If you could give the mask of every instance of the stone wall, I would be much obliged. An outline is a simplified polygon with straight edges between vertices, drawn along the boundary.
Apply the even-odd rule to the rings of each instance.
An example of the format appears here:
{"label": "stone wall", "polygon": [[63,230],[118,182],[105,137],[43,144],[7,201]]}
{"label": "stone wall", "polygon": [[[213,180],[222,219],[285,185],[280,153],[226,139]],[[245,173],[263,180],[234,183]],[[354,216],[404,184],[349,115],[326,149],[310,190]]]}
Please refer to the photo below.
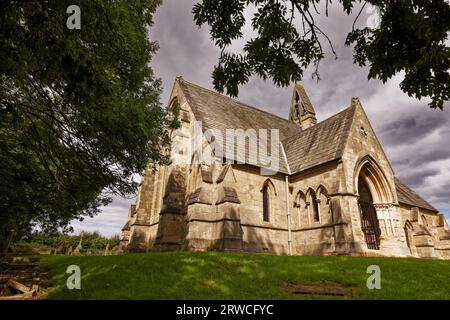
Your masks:
{"label": "stone wall", "polygon": [[[341,160],[326,163],[290,176],[286,188],[286,175],[280,173],[270,176],[262,176],[259,168],[249,165],[206,163],[190,153],[196,143],[205,146],[205,140],[195,142],[192,138],[196,129],[194,125],[195,117],[185,98],[175,85],[170,103],[176,103],[180,110],[181,127],[172,133],[173,141],[171,152],[172,165],[155,169],[149,168],[145,171],[137,202],[130,209],[128,222],[122,231],[121,248],[128,251],[159,250],[224,250],[258,252],[301,255],[372,255],[450,258],[450,236],[445,218],[433,212],[398,204],[393,170],[358,100],[353,98],[352,103],[356,109]],[[371,192],[381,232],[379,250],[368,249],[361,225],[361,214],[358,202],[358,179],[365,179]],[[269,219],[265,222],[263,212],[263,189],[266,185],[269,196]],[[289,226],[288,213],[291,221]]]}
{"label": "stone wall", "polygon": [[439,258],[446,259],[450,258],[450,234],[445,216],[442,214],[437,214],[428,210],[401,204],[399,208],[403,229],[402,231],[408,239],[407,243],[410,256],[416,257],[433,258]]}
{"label": "stone wall", "polygon": [[[380,143],[358,99],[354,97],[351,104],[356,108],[354,117],[343,154],[342,161],[345,178],[342,188],[342,192],[351,195],[356,195],[356,198],[349,199],[351,220],[354,242],[359,253],[367,255],[408,256],[409,252],[404,233],[402,229],[397,196],[395,188],[394,172],[390,163],[384,152]],[[379,250],[368,249],[361,227],[361,216],[358,205],[358,179],[364,179],[369,187],[375,207],[381,233]]]}
{"label": "stone wall", "polygon": [[[345,199],[340,192],[342,182],[344,177],[341,163],[335,162],[314,168],[291,177],[290,182],[292,189],[291,205],[292,209],[292,227],[294,238],[295,253],[300,255],[307,254],[329,254],[349,252],[348,244],[351,240],[349,225],[349,216],[346,215],[347,211],[342,209],[345,204]],[[314,193],[319,213],[319,217],[318,221],[314,221]]]}

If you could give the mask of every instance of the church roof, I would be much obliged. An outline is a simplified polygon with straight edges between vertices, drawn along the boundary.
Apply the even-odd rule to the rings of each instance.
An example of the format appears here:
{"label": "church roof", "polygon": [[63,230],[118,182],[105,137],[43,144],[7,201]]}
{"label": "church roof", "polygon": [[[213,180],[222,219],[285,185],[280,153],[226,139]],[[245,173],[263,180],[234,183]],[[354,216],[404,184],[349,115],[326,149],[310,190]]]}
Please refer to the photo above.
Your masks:
{"label": "church roof", "polygon": [[[279,155],[280,172],[292,174],[312,168],[341,158],[351,127],[352,120],[357,107],[353,105],[307,129],[302,129],[294,123],[288,120],[258,109],[228,97],[189,82],[179,77],[177,80],[197,120],[202,122],[203,130],[212,129],[219,129],[224,136],[226,129],[279,129],[279,137],[284,150],[280,150]],[[436,209],[402,182],[396,178],[395,181],[399,202],[404,204],[418,207],[437,212]],[[246,159],[248,159],[248,146],[245,150]],[[287,165],[282,153],[286,153]]]}
{"label": "church roof", "polygon": [[[258,109],[179,78],[179,83],[197,120],[202,121],[203,129],[217,129],[224,133],[229,129],[279,129],[279,133],[291,174],[311,168],[341,158],[355,110],[354,106],[348,108],[325,120],[309,128],[303,130],[294,123],[288,120]],[[280,151],[280,172],[288,173],[284,158]],[[248,158],[248,148],[245,148],[246,156]]]}
{"label": "church roof", "polygon": [[[225,134],[227,129],[240,129],[244,130],[253,129],[258,133],[258,129],[268,129],[268,137],[270,134],[270,129],[278,129],[280,141],[302,130],[296,124],[288,120],[258,109],[233,99],[204,88],[178,77],[178,82],[194,114],[196,120],[202,121],[203,130],[214,129],[220,130],[225,141]],[[279,171],[284,173],[288,172],[281,150],[279,156]],[[249,148],[245,147],[245,154],[247,160],[249,156]],[[267,153],[270,154],[270,144]]]}
{"label": "church roof", "polygon": [[280,130],[280,139],[282,140],[301,130],[296,124],[288,120],[248,105],[233,99],[179,78],[179,83],[188,101],[197,120],[202,121],[205,129],[217,129],[225,131],[227,129],[262,129],[275,128]]}
{"label": "church roof", "polygon": [[291,173],[295,173],[335,160],[341,158],[350,129],[351,124],[356,108],[354,105],[329,118],[295,134],[282,141],[287,157]]}
{"label": "church roof", "polygon": [[400,179],[395,178],[395,182],[398,199],[399,203],[401,203],[415,207],[426,209],[432,211],[438,212],[439,211],[421,197],[405,184],[399,180]]}

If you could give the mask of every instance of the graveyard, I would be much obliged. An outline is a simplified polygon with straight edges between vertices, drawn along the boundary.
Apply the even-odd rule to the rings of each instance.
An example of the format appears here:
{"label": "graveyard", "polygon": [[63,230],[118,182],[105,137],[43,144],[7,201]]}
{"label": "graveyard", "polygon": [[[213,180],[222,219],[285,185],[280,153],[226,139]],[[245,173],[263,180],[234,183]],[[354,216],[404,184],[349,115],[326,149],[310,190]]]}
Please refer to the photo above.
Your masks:
{"label": "graveyard", "polygon": [[35,300],[44,298],[47,292],[46,290],[47,272],[40,267],[41,257],[60,255],[71,256],[102,256],[115,255],[119,253],[118,237],[105,238],[97,232],[83,232],[79,235],[53,234],[43,234],[37,233],[29,237],[13,244],[11,235],[8,245],[0,251],[0,300]]}
{"label": "graveyard", "polygon": [[[450,261],[406,258],[353,257],[349,256],[282,256],[241,253],[211,252],[180,252],[155,252],[102,256],[45,255],[41,257],[40,267],[47,275],[45,299],[212,299],[216,300],[239,299],[415,299],[450,299]],[[381,289],[369,289],[367,283],[370,276],[367,272],[368,266],[378,265],[381,272]],[[80,271],[80,289],[67,289],[67,282],[70,275],[66,271],[70,265],[78,266]]]}
{"label": "graveyard", "polygon": [[232,252],[149,251],[141,253],[129,253],[119,249],[117,237],[106,238],[96,233],[83,233],[77,236],[60,234],[50,235],[36,235],[28,240],[13,244],[0,258],[0,300],[54,300],[153,299],[211,299],[215,300],[242,299],[302,299],[321,299],[368,300],[377,299],[450,299],[450,260],[384,257],[342,256],[286,256]]}

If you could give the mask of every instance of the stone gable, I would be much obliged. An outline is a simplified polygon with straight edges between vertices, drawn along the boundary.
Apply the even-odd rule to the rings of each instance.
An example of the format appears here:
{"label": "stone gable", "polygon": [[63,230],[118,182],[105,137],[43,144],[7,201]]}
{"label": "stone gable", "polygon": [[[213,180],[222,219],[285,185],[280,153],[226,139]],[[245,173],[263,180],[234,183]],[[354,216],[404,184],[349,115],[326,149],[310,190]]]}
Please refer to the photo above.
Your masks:
{"label": "stone gable", "polygon": [[[349,106],[332,117],[317,123],[313,105],[302,86],[295,85],[288,119],[284,119],[203,88],[177,77],[173,87],[168,108],[178,108],[181,127],[172,133],[171,165],[145,171],[137,202],[130,208],[127,222],[122,230],[121,248],[128,251],[163,250],[227,250],[302,255],[333,255],[338,254],[357,255],[450,258],[450,235],[445,218],[428,202],[398,180],[359,100],[353,97]],[[259,158],[251,163],[250,140],[259,137],[258,129],[275,129],[279,131],[278,141],[270,134],[264,148],[275,142],[279,143],[278,170],[267,176],[260,171],[269,158]],[[245,163],[230,162],[225,155],[218,156],[214,144],[218,141],[205,133],[212,130],[225,134],[226,129],[240,129],[247,133],[246,142],[234,151],[244,155]],[[205,160],[204,153],[211,157]],[[196,124],[201,121],[200,129]]]}

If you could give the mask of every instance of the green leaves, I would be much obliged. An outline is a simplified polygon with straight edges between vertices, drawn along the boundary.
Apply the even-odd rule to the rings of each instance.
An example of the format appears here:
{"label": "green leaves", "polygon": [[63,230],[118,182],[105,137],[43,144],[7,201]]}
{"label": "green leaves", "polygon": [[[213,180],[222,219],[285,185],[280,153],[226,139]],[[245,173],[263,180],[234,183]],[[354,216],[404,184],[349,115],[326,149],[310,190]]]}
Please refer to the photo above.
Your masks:
{"label": "green leaves", "polygon": [[223,92],[226,87],[228,93],[232,96],[237,96],[238,92],[238,84],[247,82],[250,75],[249,65],[246,60],[241,55],[231,54],[224,53],[220,58],[219,63],[214,69],[213,74],[213,80],[214,86],[219,92]]}
{"label": "green leaves", "polygon": [[161,0],[115,1],[103,0],[99,1],[81,0],[77,4],[81,9],[81,30],[69,30],[66,26],[68,0],[48,1],[3,1],[0,6],[0,135],[1,156],[0,171],[3,182],[0,188],[0,229],[8,225],[25,230],[35,224],[51,229],[66,226],[72,219],[95,214],[100,206],[108,202],[110,194],[131,195],[137,190],[137,184],[130,180],[132,174],[142,172],[149,162],[153,165],[167,161],[165,151],[169,144],[167,129],[175,124],[161,107],[159,100],[161,82],[154,75],[148,63],[159,46],[147,38],[147,29],[152,25],[152,16]]}
{"label": "green leaves", "polygon": [[107,238],[103,236],[98,232],[89,232],[83,231],[81,235],[68,235],[61,233],[53,233],[35,232],[26,237],[20,244],[28,244],[34,247],[48,247],[61,250],[66,249],[70,247],[75,248],[79,244],[81,239],[82,249],[80,249],[84,252],[98,253],[102,254],[104,252],[97,252],[102,251],[109,245],[111,250],[115,246],[119,245],[120,241],[118,236]]}
{"label": "green leaves", "polygon": [[[300,35],[298,31],[293,25],[294,5],[288,8],[284,2],[272,1],[220,1],[208,0],[195,5],[193,9],[196,25],[208,24],[211,28],[210,32],[212,40],[222,51],[218,65],[214,67],[213,76],[214,87],[220,92],[226,91],[230,96],[238,96],[238,86],[247,83],[250,76],[256,75],[264,79],[271,78],[277,85],[286,86],[303,76],[303,70],[311,63],[318,64],[323,55],[320,45],[317,41],[317,35],[316,30],[309,35]],[[243,54],[231,53],[225,51],[235,40],[243,37],[241,29],[245,24],[244,9],[252,4],[257,8],[251,20],[252,29],[258,34],[255,38],[248,40],[242,50]],[[302,9],[309,8],[308,1],[296,4]]]}
{"label": "green leaves", "polygon": [[[316,67],[313,76],[319,77],[319,64],[324,55],[323,47],[329,44],[335,55],[332,42],[316,23],[313,15],[319,12],[317,6],[319,0],[290,1],[258,0],[237,1],[205,0],[193,6],[194,20],[199,27],[205,24],[211,27],[210,33],[212,39],[222,52],[219,61],[213,72],[213,82],[216,90],[237,97],[239,85],[245,84],[251,76],[255,75],[263,79],[271,78],[277,86],[286,86],[301,79],[306,68],[312,64]],[[355,6],[359,12],[369,4],[378,8],[381,14],[381,21],[379,27],[372,29],[368,27],[352,30],[347,34],[346,45],[354,45],[354,62],[361,66],[370,65],[368,78],[377,78],[385,82],[399,72],[403,72],[405,76],[400,88],[408,94],[417,98],[428,97],[432,99],[429,107],[442,109],[444,102],[449,100],[450,66],[449,49],[445,42],[450,31],[450,6],[446,0],[429,1],[417,0],[405,0],[391,1],[371,0],[363,2],[359,0],[339,0],[345,13],[351,14]],[[245,24],[244,10],[253,13],[251,24],[256,36],[247,40],[240,53],[228,52],[228,48],[233,45],[233,40],[243,38],[242,29]],[[326,0],[326,13],[331,2]]]}
{"label": "green leaves", "polygon": [[449,100],[450,68],[450,49],[444,44],[450,29],[450,5],[444,1],[409,1],[404,0],[383,3],[379,1],[372,1],[380,7],[381,15],[381,26],[375,30],[366,29],[353,31],[348,35],[346,45],[355,44],[354,61],[361,65],[370,63],[369,78],[378,78],[384,82],[402,70],[405,75],[400,87],[406,93],[419,99],[426,96],[431,97],[430,107],[442,109],[444,102]]}
{"label": "green leaves", "polygon": [[211,27],[210,34],[215,43],[219,48],[223,48],[231,44],[232,40],[242,37],[241,29],[245,24],[245,19],[243,13],[246,1],[240,0],[206,0],[201,3],[195,4],[193,8],[194,18],[198,27],[206,23]]}

